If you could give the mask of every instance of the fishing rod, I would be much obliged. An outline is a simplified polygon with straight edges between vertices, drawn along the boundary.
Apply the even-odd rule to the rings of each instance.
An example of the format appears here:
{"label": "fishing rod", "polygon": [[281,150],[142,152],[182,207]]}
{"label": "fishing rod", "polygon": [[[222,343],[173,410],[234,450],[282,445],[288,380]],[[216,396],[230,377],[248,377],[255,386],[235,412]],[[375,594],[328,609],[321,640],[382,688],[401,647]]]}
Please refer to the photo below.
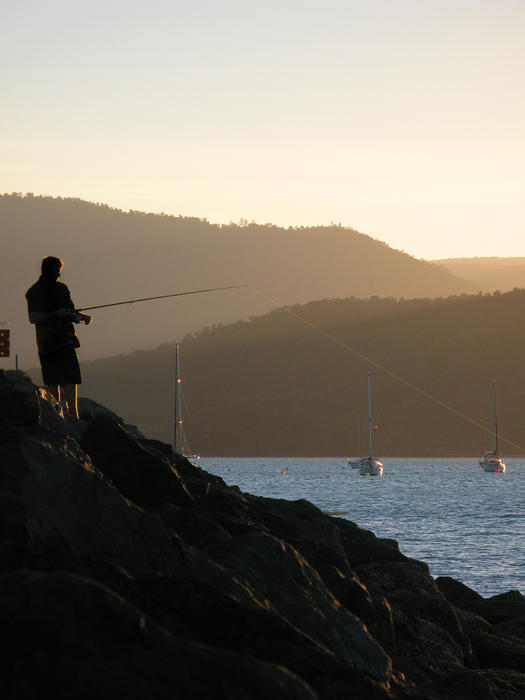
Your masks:
{"label": "fishing rod", "polygon": [[95,306],[75,309],[75,312],[80,312],[116,306],[120,305],[137,303],[152,300],[188,295],[211,292],[222,290],[235,289],[248,286],[246,283],[241,285],[238,285],[196,290],[149,297],[123,301]]}

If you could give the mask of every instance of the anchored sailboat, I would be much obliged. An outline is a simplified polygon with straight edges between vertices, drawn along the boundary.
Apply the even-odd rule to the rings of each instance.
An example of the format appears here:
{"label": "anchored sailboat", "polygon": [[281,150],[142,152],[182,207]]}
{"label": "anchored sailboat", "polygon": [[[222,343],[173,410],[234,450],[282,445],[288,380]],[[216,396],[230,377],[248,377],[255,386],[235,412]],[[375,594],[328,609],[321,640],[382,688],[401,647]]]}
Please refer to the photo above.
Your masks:
{"label": "anchored sailboat", "polygon": [[496,403],[496,393],[495,380],[493,380],[493,423],[494,449],[491,451],[485,451],[484,456],[479,461],[479,467],[486,472],[496,472],[505,473],[505,464],[499,456],[498,441],[498,429]]}
{"label": "anchored sailboat", "polygon": [[175,393],[174,416],[174,429],[173,450],[184,456],[195,466],[200,468],[200,455],[189,452],[185,433],[183,425],[182,411],[181,388],[182,380],[180,374],[180,347],[178,342],[175,346]]}
{"label": "anchored sailboat", "polygon": [[372,434],[378,427],[373,423],[371,413],[371,401],[370,372],[368,372],[368,422],[369,452],[368,457],[360,457],[355,461],[349,460],[349,464],[354,468],[358,468],[360,476],[382,476],[383,472],[383,465],[380,460],[373,456],[372,449]]}

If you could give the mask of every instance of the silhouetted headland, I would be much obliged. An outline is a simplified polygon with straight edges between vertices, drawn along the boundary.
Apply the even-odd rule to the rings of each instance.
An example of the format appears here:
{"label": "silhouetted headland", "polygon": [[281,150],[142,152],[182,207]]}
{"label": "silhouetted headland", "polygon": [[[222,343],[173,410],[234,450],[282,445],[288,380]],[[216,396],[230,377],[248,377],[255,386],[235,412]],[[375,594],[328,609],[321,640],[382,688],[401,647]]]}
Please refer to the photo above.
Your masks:
{"label": "silhouetted headland", "polygon": [[378,538],[347,520],[325,515],[309,502],[268,499],[246,494],[172,453],[170,446],[145,437],[109,410],[87,399],[80,400],[80,421],[59,415],[57,403],[19,371],[0,372],[0,450],[2,550],[0,580],[0,619],[5,638],[0,686],[4,698],[54,697],[195,698],[371,699],[408,698],[517,700],[525,696],[525,597],[514,591],[486,599],[451,578],[432,579],[426,564],[403,556],[395,541]]}
{"label": "silhouetted headland", "polygon": [[[324,456],[359,455],[360,444],[356,426],[367,410],[367,371],[374,371],[373,390],[374,418],[380,428],[374,436],[375,449],[384,457],[472,457],[487,449],[483,427],[492,412],[488,391],[492,378],[498,383],[498,420],[504,457],[522,455],[522,408],[525,402],[523,367],[525,289],[517,289],[504,294],[466,295],[436,299],[403,300],[382,298],[323,300],[293,307],[277,309],[268,314],[232,324],[208,328],[185,338],[182,343],[184,395],[190,408],[184,424],[192,443],[203,456]],[[140,425],[146,434],[166,442],[171,440],[173,425],[174,344],[165,344],[152,351],[143,351],[83,363],[83,392],[88,396],[113,409],[131,423]],[[427,397],[435,397],[473,420],[473,424]],[[377,364],[410,383],[410,387],[377,368]],[[30,374],[38,382],[40,374]]]}

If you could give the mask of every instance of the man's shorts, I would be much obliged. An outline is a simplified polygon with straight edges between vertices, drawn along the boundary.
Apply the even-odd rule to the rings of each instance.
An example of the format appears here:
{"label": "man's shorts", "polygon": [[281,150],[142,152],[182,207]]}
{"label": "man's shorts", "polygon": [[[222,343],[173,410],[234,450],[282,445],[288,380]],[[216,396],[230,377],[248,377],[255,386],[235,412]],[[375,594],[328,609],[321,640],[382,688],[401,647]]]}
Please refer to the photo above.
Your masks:
{"label": "man's shorts", "polygon": [[47,353],[39,354],[42,372],[43,382],[45,386],[56,385],[63,386],[67,384],[81,384],[82,382],[80,369],[75,349],[72,347],[67,347]]}

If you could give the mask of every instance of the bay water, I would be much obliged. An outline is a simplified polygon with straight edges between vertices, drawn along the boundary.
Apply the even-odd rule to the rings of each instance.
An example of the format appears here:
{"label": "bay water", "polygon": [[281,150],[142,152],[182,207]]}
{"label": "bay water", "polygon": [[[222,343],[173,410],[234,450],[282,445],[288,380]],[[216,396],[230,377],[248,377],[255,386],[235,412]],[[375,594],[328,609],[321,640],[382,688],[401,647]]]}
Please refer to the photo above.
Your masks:
{"label": "bay water", "polygon": [[525,595],[525,459],[505,459],[506,473],[485,473],[479,467],[477,458],[434,459],[416,458],[383,458],[384,472],[382,477],[359,477],[357,471],[350,468],[346,458],[213,458],[201,458],[201,468],[223,478],[228,485],[236,485],[243,491],[259,496],[291,500],[306,499],[328,514],[348,519],[378,536],[395,539],[404,555],[427,562],[432,576],[451,576],[486,597],[516,589]]}

